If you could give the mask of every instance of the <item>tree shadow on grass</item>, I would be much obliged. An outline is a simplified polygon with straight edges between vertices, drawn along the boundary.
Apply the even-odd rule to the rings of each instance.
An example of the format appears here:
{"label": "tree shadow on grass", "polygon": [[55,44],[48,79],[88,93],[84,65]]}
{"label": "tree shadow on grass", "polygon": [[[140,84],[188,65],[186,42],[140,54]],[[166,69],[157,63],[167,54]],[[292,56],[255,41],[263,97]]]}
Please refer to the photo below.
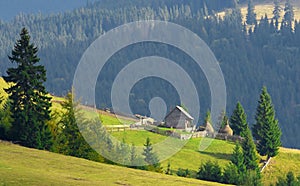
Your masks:
{"label": "tree shadow on grass", "polygon": [[217,159],[230,160],[231,156],[231,154],[225,153],[217,153],[213,152],[201,151],[197,151],[201,154],[208,155],[213,157]]}

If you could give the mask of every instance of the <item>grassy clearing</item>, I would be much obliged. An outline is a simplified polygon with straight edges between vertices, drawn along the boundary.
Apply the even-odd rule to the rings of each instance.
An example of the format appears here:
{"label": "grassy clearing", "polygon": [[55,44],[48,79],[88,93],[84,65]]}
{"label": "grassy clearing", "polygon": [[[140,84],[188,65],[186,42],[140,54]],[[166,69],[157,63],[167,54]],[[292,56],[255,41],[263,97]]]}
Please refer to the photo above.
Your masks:
{"label": "grassy clearing", "polygon": [[[220,165],[224,166],[230,161],[230,157],[234,147],[234,144],[230,142],[219,140],[213,140],[210,146],[205,150],[200,153],[199,149],[202,138],[194,138],[189,140],[186,144],[180,151],[170,158],[162,163],[163,167],[166,168],[169,161],[170,161],[173,170],[177,170],[179,168],[183,168],[192,170],[197,171],[201,164],[209,160],[214,161],[219,161]],[[120,140],[124,138],[126,143],[130,144],[133,143],[137,146],[142,146],[145,142],[147,137],[149,137],[153,145],[163,141],[166,137],[161,135],[146,131],[123,131],[121,132],[113,132],[110,134]]]}
{"label": "grassy clearing", "polygon": [[131,131],[127,130],[129,131],[113,132],[110,134],[122,142],[123,138],[127,144],[133,144],[136,146],[143,146],[143,145],[146,141],[147,137],[149,137],[151,141],[152,144],[158,143],[162,141],[167,137],[150,132],[146,131]]}
{"label": "grassy clearing", "polygon": [[124,117],[120,118],[119,118],[114,115],[110,114],[106,114],[103,112],[101,112],[100,117],[103,125],[124,125],[133,124],[134,122],[134,121],[127,119],[121,119]]}
{"label": "grassy clearing", "polygon": [[[273,16],[274,5],[272,4],[259,4],[255,6],[255,13],[257,14],[257,18],[259,21],[261,17],[266,15],[267,13],[268,18],[272,18]],[[296,20],[299,20],[300,18],[300,7],[298,6],[294,6],[294,15]],[[244,21],[246,20],[247,8],[248,7],[242,7],[241,10],[244,20]],[[282,19],[284,15],[284,11],[282,11],[281,13],[281,17]],[[284,9],[284,4],[281,4],[282,10]]]}
{"label": "grassy clearing", "polygon": [[23,147],[3,142],[0,142],[0,181],[1,185],[109,185],[172,185],[176,186],[187,185],[221,185],[221,184],[193,179],[184,178],[137,170],[93,162],[86,160],[57,154]]}
{"label": "grassy clearing", "polygon": [[[271,18],[273,17],[273,13],[274,5],[269,3],[270,4],[259,4],[255,5],[255,12],[257,15],[257,20],[259,20],[266,15],[269,17],[267,18]],[[300,20],[300,6],[295,4],[294,7],[294,15],[296,20]],[[247,21],[246,20],[247,8],[247,6],[243,6],[242,8],[241,6],[241,11],[243,18],[243,22]],[[217,14],[222,17],[225,15],[225,12],[221,12]],[[284,11],[282,11],[280,20],[282,19],[284,15]],[[281,4],[282,10],[284,9],[284,4]]]}
{"label": "grassy clearing", "polygon": [[203,151],[199,151],[200,144],[202,140],[202,138],[195,138],[190,140],[177,154],[176,154],[161,164],[166,168],[169,161],[171,163],[171,167],[173,170],[177,170],[179,168],[190,169],[188,170],[198,171],[199,168],[201,164],[207,161],[217,161],[221,166],[225,166],[230,160],[231,154],[233,150],[234,146],[234,144],[229,142],[218,140],[213,140],[211,144],[208,148]]}

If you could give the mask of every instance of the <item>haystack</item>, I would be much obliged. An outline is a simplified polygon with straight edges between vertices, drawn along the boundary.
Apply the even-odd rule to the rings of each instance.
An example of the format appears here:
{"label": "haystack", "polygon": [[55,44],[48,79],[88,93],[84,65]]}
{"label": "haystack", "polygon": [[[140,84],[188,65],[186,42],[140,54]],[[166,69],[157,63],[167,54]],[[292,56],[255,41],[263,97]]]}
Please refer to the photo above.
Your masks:
{"label": "haystack", "polygon": [[220,133],[227,134],[228,136],[232,136],[233,135],[233,131],[230,126],[228,120],[227,123],[224,127],[220,129]]}

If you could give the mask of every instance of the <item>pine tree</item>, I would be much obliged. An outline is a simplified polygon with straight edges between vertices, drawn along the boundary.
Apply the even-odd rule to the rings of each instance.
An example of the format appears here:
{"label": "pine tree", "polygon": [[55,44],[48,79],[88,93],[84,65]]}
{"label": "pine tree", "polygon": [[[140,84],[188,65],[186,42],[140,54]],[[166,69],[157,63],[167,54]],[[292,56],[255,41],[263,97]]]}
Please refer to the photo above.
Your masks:
{"label": "pine tree", "polygon": [[225,109],[224,111],[223,109],[218,117],[218,121],[217,126],[216,126],[219,130],[226,125],[227,121],[225,121],[227,118]]}
{"label": "pine tree", "polygon": [[241,144],[237,143],[234,149],[231,160],[232,164],[234,164],[237,168],[238,174],[242,175],[243,174],[245,173],[246,169],[246,167],[244,163],[245,159],[244,161],[244,155],[243,150],[240,145]]}
{"label": "pine tree", "polygon": [[225,167],[223,175],[223,179],[222,182],[228,184],[232,184],[237,185],[239,182],[239,176],[240,178],[237,167],[234,164],[230,163]]}
{"label": "pine tree", "polygon": [[158,172],[162,172],[162,169],[160,165],[159,160],[157,156],[153,151],[153,148],[149,137],[147,137],[146,142],[144,145],[144,152],[141,154],[145,157],[144,160],[144,161],[150,165],[147,166],[147,170]]}
{"label": "pine tree", "polygon": [[256,122],[253,127],[253,131],[254,135],[258,142],[257,149],[261,156],[267,155],[269,159],[269,157],[273,157],[277,155],[278,154],[279,146],[281,146],[281,142],[280,139],[281,135],[281,131],[277,119],[275,119],[275,112],[270,95],[268,94],[267,89],[266,87],[263,87],[262,92],[259,99],[255,117]]}
{"label": "pine tree", "polygon": [[227,167],[225,168],[223,176],[223,182],[225,183],[234,184],[238,184],[242,183],[244,177],[246,173],[246,167],[244,163],[244,157],[243,150],[240,145],[239,143],[236,143],[231,159],[231,161]]}
{"label": "pine tree", "polygon": [[228,122],[228,116],[227,118],[226,114],[225,112],[222,120],[220,129],[224,128],[227,124]]}
{"label": "pine tree", "polygon": [[44,66],[38,64],[40,60],[37,56],[38,48],[30,43],[30,36],[27,30],[23,28],[20,35],[20,39],[16,43],[9,59],[16,67],[7,69],[7,76],[4,77],[5,81],[12,84],[9,88],[4,90],[9,94],[9,98],[11,101],[11,110],[13,122],[12,123],[12,132],[11,137],[13,141],[17,141],[24,146],[42,149],[50,149],[52,142],[52,138],[49,126],[47,125],[47,121],[50,120],[50,116],[51,98],[47,95],[48,93],[43,84],[46,80],[46,71]]}
{"label": "pine tree", "polygon": [[274,0],[274,5],[273,16],[273,20],[275,20],[275,25],[277,30],[278,29],[280,16],[282,8],[281,10],[281,8],[279,2],[279,0]]}
{"label": "pine tree", "polygon": [[206,112],[205,120],[204,118],[204,123],[210,122],[208,123],[212,124],[211,121],[211,114],[209,110]]}
{"label": "pine tree", "polygon": [[247,170],[258,170],[259,166],[258,165],[258,157],[255,145],[252,137],[251,132],[249,128],[248,127],[243,141],[242,142],[242,146],[244,157],[244,165],[245,165]]}
{"label": "pine tree", "polygon": [[248,126],[247,121],[247,115],[245,113],[244,109],[240,103],[241,102],[238,102],[234,111],[233,112],[232,116],[230,118],[231,127],[234,133],[234,135],[238,135],[242,137],[245,137],[246,131]]}
{"label": "pine tree", "polygon": [[248,5],[247,9],[246,22],[249,26],[250,25],[256,24],[257,20],[256,22],[256,13],[254,12],[255,8],[253,4],[253,1],[252,0],[248,0]]}
{"label": "pine tree", "polygon": [[197,176],[196,178],[198,179],[211,181],[220,182],[222,179],[222,172],[221,168],[216,161],[215,163],[208,161],[200,166],[198,173],[197,171]]}
{"label": "pine tree", "polygon": [[134,144],[133,143],[130,149],[130,167],[134,168],[136,166],[137,160],[136,162],[137,159],[136,148]]}
{"label": "pine tree", "polygon": [[78,127],[78,123],[82,125],[82,122],[85,122],[81,114],[81,110],[77,107],[79,103],[74,101],[74,96],[73,91],[67,94],[64,101],[61,104],[63,110],[63,114],[61,116],[60,125],[62,129],[61,133],[57,139],[58,147],[57,151],[63,154],[82,158],[89,159],[92,157],[96,157],[95,161],[99,161],[100,157],[89,145],[85,140],[82,135]]}
{"label": "pine tree", "polygon": [[294,12],[293,7],[290,2],[290,0],[286,0],[285,6],[284,9],[285,14],[284,15],[282,22],[282,27],[284,28],[288,28],[292,29],[292,24],[294,20]]}

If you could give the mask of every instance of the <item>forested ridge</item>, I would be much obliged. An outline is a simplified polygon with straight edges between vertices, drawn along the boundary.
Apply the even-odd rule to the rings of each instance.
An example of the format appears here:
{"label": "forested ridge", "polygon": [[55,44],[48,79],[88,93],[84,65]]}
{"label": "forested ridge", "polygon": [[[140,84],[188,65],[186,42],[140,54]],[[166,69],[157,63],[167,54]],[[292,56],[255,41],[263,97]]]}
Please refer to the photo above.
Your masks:
{"label": "forested ridge", "polygon": [[[271,22],[271,17],[262,18],[259,22],[249,27],[242,23],[241,15],[233,1],[197,1],[193,0],[185,1],[158,0],[146,1],[131,1],[125,5],[124,1],[115,4],[107,0],[103,0],[98,3],[89,4],[85,7],[69,12],[50,15],[20,15],[10,22],[0,21],[0,62],[1,75],[4,75],[7,68],[10,64],[7,57],[21,28],[25,26],[30,31],[33,41],[38,47],[41,60],[47,71],[47,78],[46,87],[49,92],[56,95],[64,95],[70,90],[74,73],[81,56],[85,50],[97,37],[113,28],[124,23],[139,20],[150,20],[155,19],[171,21],[186,27],[196,33],[211,47],[219,62],[225,77],[227,92],[227,113],[231,113],[237,101],[242,103],[248,116],[250,124],[254,123],[254,115],[260,90],[263,85],[267,85],[276,109],[279,122],[283,133],[282,138],[283,146],[300,148],[300,136],[296,135],[299,128],[300,112],[300,60],[300,30],[300,24],[296,21],[294,31],[289,24],[280,29],[275,27],[275,21]],[[182,65],[196,83],[200,96],[202,117],[209,107],[210,101],[210,92],[204,75],[195,69],[195,65],[191,59],[183,53],[172,47],[155,43],[146,43],[130,46],[113,56],[99,78],[97,85],[97,107],[111,107],[109,99],[112,82],[121,68],[134,59],[155,54],[171,59]],[[166,101],[168,108],[178,104],[178,96],[172,86],[166,82],[155,78],[151,78],[138,83],[133,89],[131,96],[132,110],[141,114],[149,115],[148,104],[152,97],[161,96]],[[233,10],[227,10],[224,18],[216,17],[212,13],[231,6]],[[160,89],[150,89],[157,86],[164,87]]]}

